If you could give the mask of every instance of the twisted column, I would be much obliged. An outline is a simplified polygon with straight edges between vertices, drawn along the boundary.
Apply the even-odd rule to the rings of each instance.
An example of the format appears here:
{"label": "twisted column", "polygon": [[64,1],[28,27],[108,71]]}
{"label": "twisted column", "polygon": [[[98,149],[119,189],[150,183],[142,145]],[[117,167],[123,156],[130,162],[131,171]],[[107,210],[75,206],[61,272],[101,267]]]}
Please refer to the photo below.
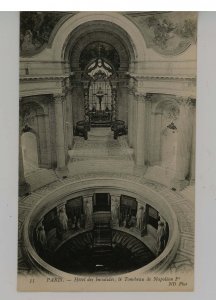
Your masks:
{"label": "twisted column", "polygon": [[88,123],[89,121],[89,89],[87,85],[85,83],[84,88],[84,117],[86,122]]}
{"label": "twisted column", "polygon": [[134,112],[134,108],[133,110],[134,104],[134,79],[132,78],[129,79],[128,92],[128,142],[130,147],[133,147],[133,132]]}
{"label": "twisted column", "polygon": [[118,119],[118,110],[116,98],[117,96],[117,91],[115,86],[113,89],[112,87],[112,93],[111,97],[112,97],[111,99],[112,103],[111,101],[112,111],[112,121],[114,121]]}

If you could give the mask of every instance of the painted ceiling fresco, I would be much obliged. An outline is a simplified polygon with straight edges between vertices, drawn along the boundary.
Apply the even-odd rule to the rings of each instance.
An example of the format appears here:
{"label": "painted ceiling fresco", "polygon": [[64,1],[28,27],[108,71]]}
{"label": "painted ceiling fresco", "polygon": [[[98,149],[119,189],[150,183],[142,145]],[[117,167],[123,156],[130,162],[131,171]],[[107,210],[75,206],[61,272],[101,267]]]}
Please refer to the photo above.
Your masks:
{"label": "painted ceiling fresco", "polygon": [[39,52],[46,46],[48,42],[55,25],[59,22],[61,18],[68,14],[64,12],[21,12],[20,15],[20,54],[26,56],[33,55]]}
{"label": "painted ceiling fresco", "polygon": [[[147,47],[152,48],[160,54],[169,55],[176,55],[186,50],[190,45],[195,43],[196,41],[197,14],[193,12],[166,12],[162,13],[156,12],[153,13],[149,12],[131,12],[123,14],[132,21],[141,31],[146,42]],[[75,12],[20,12],[20,52],[21,56],[31,56],[41,51],[49,42],[52,33],[57,23],[67,17],[75,14]]]}
{"label": "painted ceiling fresco", "polygon": [[142,33],[144,37],[147,47],[152,48],[159,53],[165,55],[176,55],[181,53],[187,49],[190,45],[196,43],[197,35],[196,37],[197,19],[197,14],[193,12],[171,12],[159,13],[153,12],[155,13],[128,13],[126,16],[134,22],[138,27]]}

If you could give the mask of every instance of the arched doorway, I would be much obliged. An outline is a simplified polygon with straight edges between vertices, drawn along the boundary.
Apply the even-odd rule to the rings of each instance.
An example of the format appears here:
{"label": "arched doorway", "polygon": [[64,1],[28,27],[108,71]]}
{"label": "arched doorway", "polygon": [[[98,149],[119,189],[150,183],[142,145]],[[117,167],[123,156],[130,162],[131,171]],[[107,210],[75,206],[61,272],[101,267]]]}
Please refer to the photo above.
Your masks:
{"label": "arched doorway", "polygon": [[179,106],[175,99],[173,95],[157,94],[154,99],[154,106],[152,110],[151,136],[150,155],[150,166],[145,176],[149,179],[158,181],[167,186],[172,186],[172,182],[176,175],[178,152],[179,126]]}
{"label": "arched doorway", "polygon": [[24,132],[21,137],[21,145],[23,156],[24,174],[26,175],[35,170],[39,167],[38,162],[38,147],[36,135],[33,132],[29,131],[28,132]]}
{"label": "arched doorway", "polygon": [[[128,19],[117,14],[109,13],[81,13],[72,17],[68,20],[60,27],[55,36],[52,45],[53,53],[56,58],[59,54],[63,60],[69,64],[71,75],[70,80],[72,88],[71,94],[73,127],[75,128],[78,122],[86,119],[86,113],[95,107],[96,112],[94,112],[88,117],[93,119],[93,126],[104,124],[109,124],[113,119],[124,120],[126,127],[128,123],[128,72],[134,72],[138,65],[134,62],[144,59],[146,48],[145,42],[139,31]],[[106,80],[99,78],[91,80],[84,76],[87,67],[95,62],[98,67],[101,62],[106,71],[112,69],[111,75],[106,76]],[[68,64],[65,70],[68,71]],[[116,104],[111,102],[116,100]],[[115,78],[112,77],[115,73]]]}

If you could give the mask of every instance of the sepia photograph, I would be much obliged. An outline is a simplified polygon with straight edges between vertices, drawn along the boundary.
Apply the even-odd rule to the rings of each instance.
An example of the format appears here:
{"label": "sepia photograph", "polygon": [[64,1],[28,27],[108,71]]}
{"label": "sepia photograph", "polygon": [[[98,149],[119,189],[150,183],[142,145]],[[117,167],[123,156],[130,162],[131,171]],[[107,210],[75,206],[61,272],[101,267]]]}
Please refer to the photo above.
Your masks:
{"label": "sepia photograph", "polygon": [[24,11],[20,13],[19,70],[19,173],[18,228],[18,259],[17,290],[22,291],[141,291],[194,291],[195,185],[197,41],[197,12],[159,11],[86,12],[54,11]]}

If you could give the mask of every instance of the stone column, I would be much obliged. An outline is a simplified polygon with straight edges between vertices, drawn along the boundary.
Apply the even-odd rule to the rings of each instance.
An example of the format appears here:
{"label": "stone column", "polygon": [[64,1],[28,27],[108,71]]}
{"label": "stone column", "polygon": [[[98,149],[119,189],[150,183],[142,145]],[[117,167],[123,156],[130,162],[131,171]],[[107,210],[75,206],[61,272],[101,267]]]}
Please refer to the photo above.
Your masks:
{"label": "stone column", "polygon": [[85,122],[87,122],[88,124],[89,120],[89,88],[87,83],[84,83],[84,116]]}
{"label": "stone column", "polygon": [[24,174],[23,157],[21,143],[21,139],[22,129],[21,131],[22,125],[22,120],[20,117],[19,122],[20,129],[19,132],[19,196],[22,197],[26,195],[30,194],[30,185],[26,182]]}
{"label": "stone column", "polygon": [[183,189],[188,183],[189,176],[190,172],[190,159],[191,155],[192,135],[192,112],[191,107],[192,109],[192,103],[190,98],[184,98],[180,97],[182,98],[177,98],[177,102],[179,103],[179,117],[176,123],[177,127],[177,132],[178,136],[177,139],[177,147],[176,170],[176,175],[174,181],[173,187],[179,190]]}
{"label": "stone column", "polygon": [[134,81],[131,77],[129,80],[128,93],[128,143],[131,148],[133,145],[133,113],[134,95],[134,90],[133,92],[134,86]]}
{"label": "stone column", "polygon": [[134,150],[135,158],[135,163],[137,167],[144,167],[145,163],[145,145],[144,141],[145,129],[145,96],[141,94],[136,94],[135,97],[135,116],[134,123],[136,126]]}
{"label": "stone column", "polygon": [[68,172],[65,162],[66,161],[65,154],[65,146],[64,138],[65,140],[64,132],[63,113],[63,101],[65,100],[65,96],[61,95],[63,94],[57,94],[59,95],[54,95],[55,116],[56,130],[56,147],[57,163],[57,167],[56,171],[58,176],[61,177],[65,176],[69,173]]}

